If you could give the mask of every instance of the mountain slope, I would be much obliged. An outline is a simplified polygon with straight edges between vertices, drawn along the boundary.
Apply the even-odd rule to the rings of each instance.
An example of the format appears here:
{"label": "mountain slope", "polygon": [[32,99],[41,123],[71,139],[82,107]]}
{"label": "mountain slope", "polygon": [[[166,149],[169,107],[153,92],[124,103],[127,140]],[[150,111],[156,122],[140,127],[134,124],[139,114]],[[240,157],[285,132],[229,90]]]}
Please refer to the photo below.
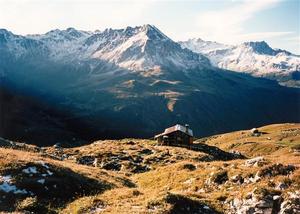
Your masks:
{"label": "mountain slope", "polygon": [[206,41],[199,39],[191,39],[180,43],[183,47],[188,48],[195,52],[203,54],[209,58],[214,65],[221,68],[235,71],[248,73],[256,77],[265,77],[271,79],[277,80],[280,84],[290,86],[300,86],[299,78],[300,66],[300,57],[280,49],[273,49],[265,42],[246,42],[240,45],[235,46],[222,44],[214,42]]}
{"label": "mountain slope", "polygon": [[[0,62],[1,86],[9,91],[20,91],[26,96],[30,96],[67,116],[59,119],[76,133],[84,133],[79,137],[88,140],[103,138],[142,137],[151,137],[156,133],[176,123],[189,123],[197,136],[201,136],[271,123],[300,121],[299,106],[299,90],[282,87],[272,81],[234,72],[222,70],[210,65],[209,60],[204,56],[182,48],[178,44],[167,37],[151,24],[138,27],[115,30],[109,29],[102,32],[91,32],[79,31],[71,28],[62,31],[55,30],[43,35],[18,36],[4,30],[1,31]],[[53,144],[60,140],[60,135],[53,136]],[[26,127],[20,127],[20,132],[24,131]],[[45,135],[49,134],[45,128]]]}
{"label": "mountain slope", "polygon": [[7,138],[23,142],[34,142],[38,145],[52,145],[58,140],[57,137],[60,136],[60,141],[65,142],[69,142],[68,145],[75,145],[76,143],[81,143],[81,137],[85,130],[85,129],[80,122],[81,131],[76,127],[80,124],[71,121],[67,119],[71,116],[66,112],[56,108],[34,97],[26,95],[23,93],[12,90],[8,90],[1,87],[0,90],[0,113],[1,117],[0,124],[0,136],[4,136]]}

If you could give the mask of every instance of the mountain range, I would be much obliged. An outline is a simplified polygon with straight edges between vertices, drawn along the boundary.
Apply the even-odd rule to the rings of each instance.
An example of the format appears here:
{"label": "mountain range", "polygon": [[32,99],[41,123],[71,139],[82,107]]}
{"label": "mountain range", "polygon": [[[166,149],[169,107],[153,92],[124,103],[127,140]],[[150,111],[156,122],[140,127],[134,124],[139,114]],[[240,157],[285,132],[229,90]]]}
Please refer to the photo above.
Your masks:
{"label": "mountain range", "polygon": [[277,49],[272,49],[265,41],[255,42],[245,42],[239,45],[227,45],[210,41],[205,41],[201,39],[190,39],[186,41],[179,42],[183,48],[188,48],[193,51],[204,55],[208,57],[212,63],[214,65],[220,68],[247,73],[257,77],[263,77],[278,81],[282,85],[290,87],[300,87],[300,56],[291,53],[285,50]]}
{"label": "mountain range", "polygon": [[[143,137],[151,137],[165,128],[176,123],[189,123],[197,137],[272,123],[300,121],[299,99],[300,90],[296,88],[283,87],[275,81],[225,69],[213,60],[209,50],[214,45],[207,45],[207,52],[182,47],[187,45],[172,40],[153,25],[136,26],[123,29],[109,29],[94,32],[82,31],[71,28],[64,30],[53,30],[45,34],[21,36],[4,29],[0,29],[0,54],[1,118],[0,135],[7,138],[39,144],[53,144],[59,142],[69,142],[102,138]],[[273,54],[275,58],[282,54],[295,59],[295,69],[299,68],[297,57],[285,51],[276,50],[272,51],[257,47],[261,54]],[[226,50],[234,52],[235,48],[223,45]],[[297,72],[290,68],[291,72],[297,76]],[[283,69],[280,73],[286,73]]]}

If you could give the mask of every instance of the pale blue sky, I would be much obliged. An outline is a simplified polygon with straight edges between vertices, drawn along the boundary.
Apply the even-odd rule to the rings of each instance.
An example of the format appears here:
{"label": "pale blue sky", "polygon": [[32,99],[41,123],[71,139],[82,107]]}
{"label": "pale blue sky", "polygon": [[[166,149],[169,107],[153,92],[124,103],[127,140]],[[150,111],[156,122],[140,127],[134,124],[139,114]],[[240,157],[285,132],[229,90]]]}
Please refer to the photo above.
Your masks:
{"label": "pale blue sky", "polygon": [[17,34],[23,34],[44,33],[52,29],[64,29],[68,27],[73,27],[84,30],[102,30],[109,27],[114,28],[123,28],[127,26],[132,26],[141,25],[147,23],[156,25],[160,29],[167,35],[174,40],[185,40],[189,38],[199,38],[231,44],[236,44],[246,41],[259,41],[264,40],[268,42],[272,47],[284,49],[300,54],[300,0],[192,0],[188,1],[166,0],[133,0],[129,1],[79,0],[0,0],[0,28],[5,28]]}

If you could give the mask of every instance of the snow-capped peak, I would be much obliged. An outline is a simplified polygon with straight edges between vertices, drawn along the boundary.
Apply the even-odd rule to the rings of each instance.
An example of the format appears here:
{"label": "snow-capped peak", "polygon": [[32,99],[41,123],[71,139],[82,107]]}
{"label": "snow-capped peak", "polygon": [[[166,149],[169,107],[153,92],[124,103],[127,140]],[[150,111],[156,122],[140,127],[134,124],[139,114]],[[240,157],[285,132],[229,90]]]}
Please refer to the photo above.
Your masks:
{"label": "snow-capped peak", "polygon": [[60,30],[58,29],[52,30],[44,34],[28,35],[28,37],[46,41],[52,41],[56,43],[58,42],[61,43],[70,41],[77,40],[84,37],[88,36],[92,33],[90,33],[86,31],[76,30],[75,28],[71,28],[71,27],[64,30]]}
{"label": "snow-capped peak", "polygon": [[207,54],[208,52],[215,51],[223,49],[228,48],[228,45],[226,45],[213,41],[206,41],[200,38],[192,38],[194,39],[189,39],[186,41],[181,42],[180,40],[179,44],[184,48],[187,48],[197,53]]}
{"label": "snow-capped peak", "polygon": [[292,54],[290,52],[279,49],[273,49],[264,41],[254,41],[256,42],[251,41],[249,42],[243,42],[245,43],[241,44],[241,47],[245,48],[249,48],[254,52],[258,54],[262,54],[274,56],[278,54],[279,53],[284,53],[288,55]]}
{"label": "snow-capped peak", "polygon": [[179,43],[184,47],[188,48],[195,52],[203,54],[208,57],[215,66],[222,68],[240,72],[244,72],[252,74],[254,76],[261,76],[279,80],[279,83],[283,78],[285,81],[292,79],[293,73],[300,71],[300,57],[284,50],[271,48],[265,41],[253,42],[245,42],[239,45],[226,45],[214,42],[192,39]]}
{"label": "snow-capped peak", "polygon": [[153,25],[147,24],[140,27],[140,29],[143,33],[144,31],[146,35],[149,39],[156,40],[154,39],[163,40],[170,40],[170,38],[169,38],[157,28]]}
{"label": "snow-capped peak", "polygon": [[[155,70],[158,75],[162,67],[183,70],[188,70],[196,68],[210,66],[210,62],[207,58],[200,54],[195,53],[187,49],[183,49],[180,45],[169,38],[156,27],[147,23],[146,25],[133,27],[127,27],[123,29],[113,29],[109,28],[102,31],[89,32],[78,30],[74,28],[68,28],[64,30],[55,29],[43,34],[19,36],[21,40],[30,40],[29,42],[35,42],[44,47],[40,50],[45,50],[48,57],[53,60],[57,60],[65,62],[77,62],[81,60],[95,60],[99,59],[116,65],[120,67],[135,71],[144,71]],[[26,53],[26,46],[20,46],[21,42],[11,44],[11,50],[13,51],[18,49],[21,54]],[[0,41],[3,40],[0,34]],[[19,35],[12,35],[17,38]]]}
{"label": "snow-capped peak", "polygon": [[167,67],[170,66],[174,66],[180,69],[188,69],[209,64],[209,61],[205,57],[187,50],[183,50],[178,43],[174,42],[154,26],[148,24],[143,26],[133,27],[128,27],[124,29],[115,30],[111,29],[107,29],[101,33],[94,36],[94,40],[100,43],[97,49],[93,54],[93,58],[98,58],[115,63],[121,67],[127,68],[131,70],[144,70],[159,69],[163,66]]}

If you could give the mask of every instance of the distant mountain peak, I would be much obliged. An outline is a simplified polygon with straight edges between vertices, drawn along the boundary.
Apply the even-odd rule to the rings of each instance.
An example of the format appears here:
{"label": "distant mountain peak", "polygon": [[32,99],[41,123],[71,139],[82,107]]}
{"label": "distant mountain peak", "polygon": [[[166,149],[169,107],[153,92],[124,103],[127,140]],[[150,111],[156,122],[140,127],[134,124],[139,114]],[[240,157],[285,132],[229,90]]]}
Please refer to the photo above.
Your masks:
{"label": "distant mountain peak", "polygon": [[265,41],[251,41],[249,42],[244,42],[242,45],[242,46],[249,47],[255,52],[259,54],[276,55],[276,51],[271,48]]}
{"label": "distant mountain peak", "polygon": [[106,35],[124,37],[130,37],[138,34],[142,34],[149,39],[169,39],[168,37],[157,28],[154,25],[146,24],[145,25],[133,27],[129,26],[123,29],[116,29],[108,28],[103,31],[104,32],[99,32]]}
{"label": "distant mountain peak", "polygon": [[[245,42],[239,45],[227,45],[215,42],[199,40],[197,39],[189,39],[188,41],[179,42],[181,46],[189,49],[197,53],[203,54],[210,59],[212,64],[218,67],[235,71],[249,73],[255,76],[261,77],[266,77],[271,79],[275,79],[282,84],[290,84],[287,80],[292,80],[290,85],[299,85],[298,80],[296,80],[294,76],[300,71],[300,57],[285,50],[271,48],[266,41],[255,41]],[[294,79],[297,82],[293,83]]]}
{"label": "distant mountain peak", "polygon": [[274,56],[280,53],[286,54],[287,55],[291,55],[291,53],[285,50],[279,49],[275,49],[271,48],[267,42],[263,41],[251,41],[249,42],[245,42],[240,45],[243,47],[247,47],[251,48],[254,52],[258,54],[269,55]]}
{"label": "distant mountain peak", "polygon": [[153,25],[148,24],[141,26],[141,30],[147,35],[149,39],[169,39],[168,37],[157,28]]}
{"label": "distant mountain peak", "polygon": [[270,48],[270,47],[267,43],[266,41],[251,41],[247,42],[244,42],[243,44],[248,46],[255,47],[266,47]]}

